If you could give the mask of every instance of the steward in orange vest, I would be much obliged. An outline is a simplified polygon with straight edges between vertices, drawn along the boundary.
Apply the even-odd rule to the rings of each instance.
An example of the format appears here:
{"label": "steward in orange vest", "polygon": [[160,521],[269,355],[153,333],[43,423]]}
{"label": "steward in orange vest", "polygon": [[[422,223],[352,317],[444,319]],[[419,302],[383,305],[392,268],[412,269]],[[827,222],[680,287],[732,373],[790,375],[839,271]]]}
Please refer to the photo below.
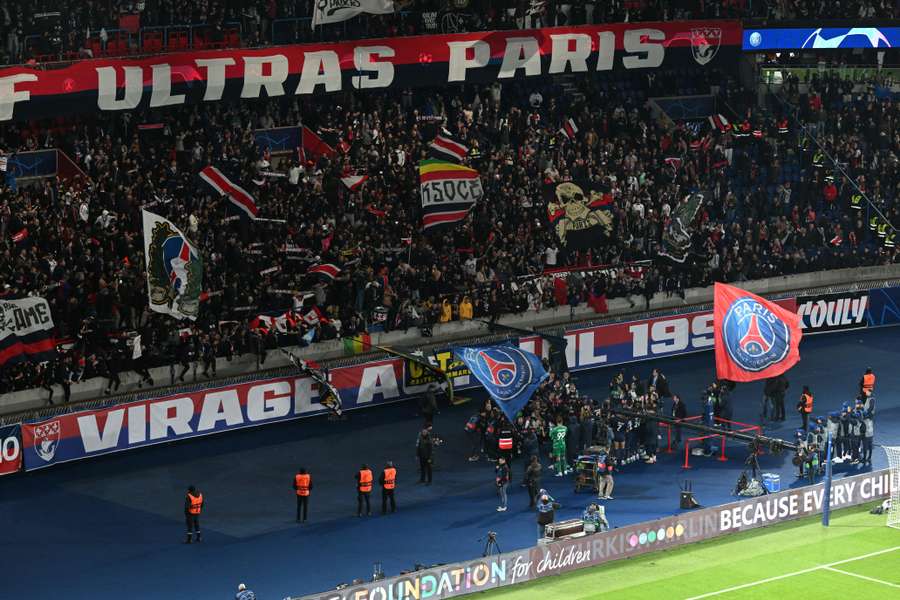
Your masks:
{"label": "steward in orange vest", "polygon": [[382,514],[386,514],[388,501],[390,501],[391,513],[395,513],[396,507],[394,493],[396,485],[396,479],[397,471],[392,462],[388,461],[380,477],[379,483],[382,485]]}
{"label": "steward in orange vest", "polygon": [[800,412],[802,420],[802,427],[804,430],[808,430],[808,419],[813,410],[813,396],[808,386],[804,386],[800,401],[798,402],[797,407],[798,412]]}
{"label": "steward in orange vest", "polygon": [[865,373],[862,378],[860,382],[860,387],[863,394],[867,396],[871,395],[874,391],[874,387],[876,378],[871,368],[867,368]]}
{"label": "steward in orange vest", "polygon": [[196,534],[196,541],[201,543],[201,537],[199,521],[199,517],[202,511],[203,503],[203,497],[202,493],[198,492],[194,486],[189,486],[185,500],[184,509],[186,521],[186,527],[187,531],[185,543],[188,544],[192,543],[192,533]]}
{"label": "steward in orange vest", "polygon": [[362,517],[362,510],[363,502],[365,502],[367,516],[371,516],[370,499],[373,483],[373,474],[366,464],[363,464],[356,476],[358,496],[358,517]]}
{"label": "steward in orange vest", "polygon": [[308,503],[310,492],[312,485],[311,476],[307,472],[305,468],[300,468],[294,479],[293,487],[296,493],[297,501],[297,522],[305,522],[307,518]]}

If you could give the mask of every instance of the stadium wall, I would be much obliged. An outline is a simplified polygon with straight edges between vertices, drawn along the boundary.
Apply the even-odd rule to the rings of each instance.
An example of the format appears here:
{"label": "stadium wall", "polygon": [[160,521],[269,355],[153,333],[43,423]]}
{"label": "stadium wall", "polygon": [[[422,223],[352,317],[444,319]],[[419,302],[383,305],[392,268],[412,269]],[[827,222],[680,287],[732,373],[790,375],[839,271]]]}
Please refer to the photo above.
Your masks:
{"label": "stadium wall", "polygon": [[[783,294],[803,290],[834,286],[861,285],[871,282],[900,281],[900,264],[836,270],[742,282],[741,287],[761,295]],[[634,307],[628,298],[616,298],[608,301],[608,313],[600,315],[586,304],[575,308],[574,314],[568,306],[544,311],[505,315],[498,321],[502,324],[525,328],[574,328],[573,323],[594,320],[632,317],[638,320],[644,312]],[[437,347],[452,341],[484,335],[485,327],[478,321],[459,321],[434,325],[432,338],[423,338],[418,330],[371,333],[371,343],[382,346],[419,347],[426,346]],[[658,292],[650,301],[650,311],[674,310],[683,311],[688,307],[712,303],[712,287],[706,288],[692,288],[685,291],[685,299]],[[0,395],[0,415],[35,409],[46,405],[46,392],[38,388]],[[342,340],[333,340],[314,344],[308,347],[290,349],[294,354],[307,360],[325,362],[346,356]],[[255,355],[248,354],[229,360],[222,358],[217,359],[217,372],[220,377],[232,377],[260,371]],[[102,397],[106,381],[102,378],[93,378],[73,385],[71,390],[73,401],[83,401]],[[264,367],[269,370],[289,367],[289,360],[278,352],[271,352]],[[150,370],[156,382],[174,382],[169,366]],[[120,373],[123,389],[135,389],[140,378],[131,371]],[[196,371],[193,375],[194,382],[199,383]],[[221,385],[214,381],[203,385]],[[643,298],[632,297],[641,303]],[[160,395],[169,393],[158,390]]]}
{"label": "stadium wall", "polygon": [[[326,410],[320,403],[318,386],[311,378],[288,375],[220,385],[204,385],[192,390],[160,395],[152,393],[134,401],[91,410],[74,411],[22,423],[17,435],[9,429],[0,443],[9,453],[1,453],[0,474],[23,470],[30,471],[61,463],[150,445],[319,414]],[[631,321],[569,328],[560,333],[567,339],[566,357],[570,369],[576,371],[712,349],[712,312],[708,308]],[[900,286],[791,296],[777,301],[784,306],[798,312],[806,334],[900,324]],[[329,369],[329,379],[340,394],[345,411],[410,399],[420,394],[436,377],[415,363],[392,357]],[[452,377],[456,389],[465,389],[477,386],[464,365],[453,359],[450,345],[432,352],[436,364]],[[539,336],[522,336],[518,340],[519,347],[546,356],[548,348]]]}
{"label": "stadium wall", "polygon": [[[399,600],[442,599],[522,583],[660,550],[672,549],[688,544],[821,513],[825,486],[821,483],[614,529],[610,531],[429,569],[337,590],[293,598],[289,600]],[[848,507],[889,497],[891,480],[889,469],[840,479],[832,484],[831,509]]]}
{"label": "stadium wall", "polygon": [[[1,453],[0,474],[41,469],[60,463],[171,441],[320,414],[328,410],[321,406],[318,385],[311,379],[291,373],[226,383],[207,384],[163,394],[153,391],[130,401],[101,406],[91,411],[67,406],[21,423],[18,434],[7,431],[0,443]],[[567,340],[566,358],[570,370],[578,371],[713,349],[712,309],[708,305],[649,318],[594,325],[575,325],[556,332]],[[900,324],[900,287],[853,288],[843,291],[793,294],[776,302],[799,313],[804,331],[809,334]],[[410,399],[420,395],[435,378],[433,374],[402,358],[390,357],[328,369],[329,379],[340,395],[345,411]],[[465,389],[477,386],[464,364],[453,359],[450,343],[433,351],[433,361],[452,377],[455,389]],[[540,336],[522,336],[517,339],[520,348],[546,356],[549,349]]]}

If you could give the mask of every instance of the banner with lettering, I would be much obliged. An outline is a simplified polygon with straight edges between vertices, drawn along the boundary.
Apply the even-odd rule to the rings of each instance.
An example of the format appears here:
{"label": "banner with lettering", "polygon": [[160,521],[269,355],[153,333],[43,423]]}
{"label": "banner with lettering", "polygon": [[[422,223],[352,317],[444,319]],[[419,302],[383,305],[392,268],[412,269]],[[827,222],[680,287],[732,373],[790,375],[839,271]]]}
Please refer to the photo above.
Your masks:
{"label": "banner with lettering", "polygon": [[28,361],[39,363],[53,359],[55,355],[54,327],[49,305],[45,299],[37,297],[30,297],[16,300],[0,300],[0,366]]}
{"label": "banner with lettering", "polygon": [[[23,423],[21,433],[24,468],[29,471],[65,462],[171,441],[310,416],[330,410],[321,402],[324,391],[313,377],[299,374],[295,376],[281,377],[144,399],[107,408],[63,414],[41,421]],[[408,399],[400,384],[403,379],[403,360],[389,359],[355,366],[336,368],[329,371],[330,382],[340,395],[343,411]]]}
{"label": "banner with lettering", "polygon": [[[608,531],[500,554],[430,568],[372,582],[360,583],[337,590],[292,597],[286,600],[355,600],[363,598],[449,598],[522,583],[652,552],[669,549],[741,531],[821,513],[824,499],[824,485],[820,483],[786,491],[621,527]],[[891,487],[890,472],[886,469],[835,480],[831,489],[831,508],[848,507],[889,497]]]}
{"label": "banner with lettering", "polygon": [[20,471],[22,464],[22,458],[20,436],[20,424],[0,426],[0,476],[11,474]]}
{"label": "banner with lettering", "polygon": [[722,68],[733,63],[740,51],[742,28],[738,21],[676,21],[618,24],[375,39],[350,42],[288,45],[257,49],[210,50],[157,55],[141,58],[88,59],[57,69],[23,66],[0,69],[0,121],[31,119],[94,111],[123,111],[235,99],[305,95],[346,91],[502,81],[569,73],[588,73],[617,70],[643,70],[687,64],[697,67]]}

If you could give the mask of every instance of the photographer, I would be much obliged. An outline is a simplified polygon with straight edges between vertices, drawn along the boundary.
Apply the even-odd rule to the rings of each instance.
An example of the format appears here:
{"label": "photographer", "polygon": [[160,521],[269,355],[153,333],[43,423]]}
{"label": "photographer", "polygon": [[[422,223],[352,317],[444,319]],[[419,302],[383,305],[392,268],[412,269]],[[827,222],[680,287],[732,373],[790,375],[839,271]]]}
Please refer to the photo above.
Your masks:
{"label": "photographer", "polygon": [[554,522],[555,512],[560,506],[545,490],[541,490],[537,508],[538,541],[545,537],[545,530],[546,526]]}

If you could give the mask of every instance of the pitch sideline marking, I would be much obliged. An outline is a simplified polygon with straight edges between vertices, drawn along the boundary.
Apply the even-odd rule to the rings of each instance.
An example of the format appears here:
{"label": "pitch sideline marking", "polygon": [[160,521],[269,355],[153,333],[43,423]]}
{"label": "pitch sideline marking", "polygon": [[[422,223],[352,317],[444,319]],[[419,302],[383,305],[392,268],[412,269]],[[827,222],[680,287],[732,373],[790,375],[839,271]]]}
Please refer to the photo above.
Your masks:
{"label": "pitch sideline marking", "polygon": [[749,583],[731,587],[716,591],[688,598],[685,600],[698,600],[755,586],[812,572],[823,569],[828,569],[835,566],[895,551],[900,550],[900,546],[896,546],[891,548],[885,549],[859,556],[809,568],[794,572],[768,578]]}
{"label": "pitch sideline marking", "polygon": [[824,567],[824,569],[830,571],[838,573],[845,575],[854,577],[896,588],[900,588],[900,585],[895,584],[893,583],[867,576],[830,567]]}

